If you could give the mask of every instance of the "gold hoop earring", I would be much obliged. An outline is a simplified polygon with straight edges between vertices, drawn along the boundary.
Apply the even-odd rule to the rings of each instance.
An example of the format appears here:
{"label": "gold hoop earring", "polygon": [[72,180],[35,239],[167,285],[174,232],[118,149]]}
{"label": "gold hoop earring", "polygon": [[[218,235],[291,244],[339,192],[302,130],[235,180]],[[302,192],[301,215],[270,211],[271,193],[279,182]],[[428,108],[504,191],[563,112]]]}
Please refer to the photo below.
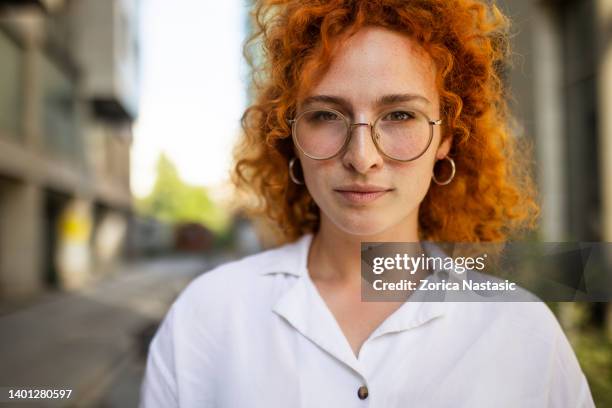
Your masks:
{"label": "gold hoop earring", "polygon": [[438,185],[446,185],[450,183],[453,179],[455,175],[456,171],[456,167],[453,159],[447,156],[443,157],[450,162],[451,168],[451,173],[450,177],[446,180],[442,182],[436,179],[435,172],[432,175],[433,181]]}
{"label": "gold hoop earring", "polygon": [[296,161],[296,157],[294,157],[290,160],[289,165],[289,174],[291,179],[295,184],[302,185],[305,183],[301,181],[295,177],[293,170],[294,165]]}

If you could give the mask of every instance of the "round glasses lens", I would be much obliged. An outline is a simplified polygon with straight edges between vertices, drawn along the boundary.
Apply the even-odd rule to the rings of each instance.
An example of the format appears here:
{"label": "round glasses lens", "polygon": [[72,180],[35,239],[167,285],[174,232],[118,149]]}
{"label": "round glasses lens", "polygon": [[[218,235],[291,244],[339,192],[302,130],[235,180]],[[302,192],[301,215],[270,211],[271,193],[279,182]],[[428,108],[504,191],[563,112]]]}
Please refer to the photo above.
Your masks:
{"label": "round glasses lens", "polygon": [[382,151],[388,156],[398,160],[411,160],[421,155],[427,148],[430,142],[431,134],[431,129],[429,121],[424,115],[417,111],[403,110],[397,110],[387,114],[380,118],[376,124],[375,131],[378,138],[378,143]]}
{"label": "round glasses lens", "polygon": [[309,156],[316,158],[327,158],[336,154],[343,147],[347,133],[347,125],[345,119],[336,112],[325,110],[313,110],[304,113],[297,119],[295,135],[298,143],[302,150]]}

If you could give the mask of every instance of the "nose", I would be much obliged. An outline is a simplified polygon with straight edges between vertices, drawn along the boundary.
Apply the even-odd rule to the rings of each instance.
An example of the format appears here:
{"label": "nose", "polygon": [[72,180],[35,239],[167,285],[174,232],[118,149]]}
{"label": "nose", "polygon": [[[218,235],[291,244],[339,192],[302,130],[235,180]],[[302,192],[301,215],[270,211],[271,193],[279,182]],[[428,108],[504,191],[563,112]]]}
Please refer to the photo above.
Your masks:
{"label": "nose", "polygon": [[373,141],[373,129],[370,123],[355,123],[350,127],[350,132],[348,145],[342,157],[342,161],[345,166],[352,168],[360,174],[366,174],[370,169],[382,167],[383,162],[383,158]]}

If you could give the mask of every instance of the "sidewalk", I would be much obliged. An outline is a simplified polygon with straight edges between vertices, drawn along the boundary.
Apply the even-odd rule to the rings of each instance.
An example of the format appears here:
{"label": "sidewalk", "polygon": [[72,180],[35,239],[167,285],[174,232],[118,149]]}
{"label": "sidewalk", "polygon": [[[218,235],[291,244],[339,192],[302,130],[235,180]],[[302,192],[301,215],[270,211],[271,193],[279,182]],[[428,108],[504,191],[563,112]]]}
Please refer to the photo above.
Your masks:
{"label": "sidewalk", "polygon": [[[182,289],[197,275],[212,268],[222,260],[205,260],[201,258],[169,258],[130,265],[117,275],[77,293],[59,293],[44,297],[42,301],[0,318],[0,387],[73,389],[70,400],[47,400],[34,403],[18,402],[18,407],[83,407],[135,407],[144,368],[147,344],[171,303]],[[1,401],[0,406],[9,406]]]}

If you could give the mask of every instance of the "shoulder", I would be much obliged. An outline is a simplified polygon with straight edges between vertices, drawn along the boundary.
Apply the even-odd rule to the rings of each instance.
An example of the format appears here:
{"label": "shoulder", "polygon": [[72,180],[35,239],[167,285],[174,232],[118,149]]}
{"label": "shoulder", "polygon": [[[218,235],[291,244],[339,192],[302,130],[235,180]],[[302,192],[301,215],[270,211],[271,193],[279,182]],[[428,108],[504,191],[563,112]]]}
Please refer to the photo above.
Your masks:
{"label": "shoulder", "polygon": [[546,303],[539,301],[530,302],[471,302],[463,304],[456,309],[455,313],[464,315],[462,320],[472,319],[479,322],[479,329],[489,341],[496,342],[508,352],[514,351],[540,366],[542,375],[547,375],[551,378],[551,382],[559,382],[558,387],[563,384],[574,383],[579,386],[585,381],[584,376],[574,351],[566,335],[557,318]]}
{"label": "shoulder", "polygon": [[176,299],[174,306],[180,309],[189,308],[198,308],[219,305],[232,299],[239,299],[246,289],[255,289],[261,281],[260,271],[266,267],[276,251],[272,250],[260,253],[222,264],[202,274],[189,283]]}
{"label": "shoulder", "polygon": [[484,329],[501,331],[507,334],[509,338],[518,341],[525,340],[532,344],[539,343],[552,346],[560,336],[565,336],[561,327],[556,317],[545,303],[537,300],[528,302],[496,301],[470,302],[462,302],[452,303],[448,310],[456,322],[464,322],[468,320]]}
{"label": "shoulder", "polygon": [[487,348],[505,349],[509,354],[528,356],[537,356],[538,365],[548,365],[560,353],[566,356],[570,353],[573,357],[573,351],[558,320],[546,303],[540,301],[526,302],[510,302],[487,301],[475,302],[452,302],[446,305],[448,319],[444,319],[448,330],[455,333],[460,337],[462,342],[487,344]]}
{"label": "shoulder", "polygon": [[524,381],[536,381],[547,401],[546,406],[557,407],[594,407],[588,383],[572,346],[557,319],[547,304],[540,301],[531,302],[459,302],[447,304],[449,329],[455,334],[453,339],[463,350],[474,348],[479,356],[486,356],[487,361],[493,362],[495,368],[510,367],[512,372],[520,372]]}
{"label": "shoulder", "polygon": [[171,350],[170,344],[183,341],[188,343],[194,339],[199,339],[201,348],[207,339],[216,344],[232,321],[242,321],[251,317],[258,317],[257,313],[267,307],[272,298],[273,282],[263,272],[274,269],[275,265],[283,269],[287,269],[287,259],[291,260],[294,254],[291,253],[292,243],[281,246],[220,265],[194,279],[181,291],[168,310],[157,333],[157,346]]}
{"label": "shoulder", "polygon": [[496,319],[502,321],[507,325],[509,329],[527,334],[534,341],[539,341],[547,343],[552,343],[557,341],[560,336],[565,336],[559,322],[547,304],[538,300],[533,301],[519,302],[497,302],[494,311],[497,314]]}
{"label": "shoulder", "polygon": [[194,279],[180,294],[175,301],[174,307],[181,311],[188,309],[202,312],[206,308],[206,314],[210,315],[212,310],[219,311],[225,308],[237,307],[253,301],[258,301],[265,297],[267,293],[274,290],[274,280],[267,276],[274,273],[283,274],[298,274],[301,266],[305,244],[309,237],[302,237],[299,241],[290,243],[220,265]]}
{"label": "shoulder", "polygon": [[[499,314],[508,321],[509,328],[517,330],[524,334],[518,341],[523,340],[528,346],[533,360],[541,356],[546,363],[542,368],[540,375],[546,378],[548,399],[549,406],[562,407],[594,407],[593,401],[587,380],[572,346],[569,340],[556,317],[546,303],[540,302],[513,302],[503,304]],[[512,331],[507,334],[511,335]]]}
{"label": "shoulder", "polygon": [[213,394],[214,390],[206,390],[207,385],[214,384],[213,375],[219,368],[223,358],[231,348],[232,340],[248,338],[249,333],[245,332],[245,322],[252,318],[260,320],[272,297],[273,281],[262,273],[276,268],[287,269],[292,266],[287,262],[296,256],[291,250],[292,246],[289,244],[220,265],[196,278],[187,285],[173,302],[160,325],[150,345],[143,396],[148,400],[164,401],[164,406],[177,406],[180,399],[180,383],[190,382],[194,377],[200,380],[202,394]]}
{"label": "shoulder", "polygon": [[242,336],[246,326],[244,322],[255,321],[261,324],[272,315],[271,310],[281,286],[290,284],[293,280],[283,278],[282,272],[277,275],[278,280],[266,273],[270,271],[293,271],[300,262],[299,244],[291,243],[220,265],[196,278],[187,285],[172,303],[152,343],[152,353],[173,357],[173,353],[179,353],[186,360],[192,359],[195,354],[221,355],[231,341]]}

